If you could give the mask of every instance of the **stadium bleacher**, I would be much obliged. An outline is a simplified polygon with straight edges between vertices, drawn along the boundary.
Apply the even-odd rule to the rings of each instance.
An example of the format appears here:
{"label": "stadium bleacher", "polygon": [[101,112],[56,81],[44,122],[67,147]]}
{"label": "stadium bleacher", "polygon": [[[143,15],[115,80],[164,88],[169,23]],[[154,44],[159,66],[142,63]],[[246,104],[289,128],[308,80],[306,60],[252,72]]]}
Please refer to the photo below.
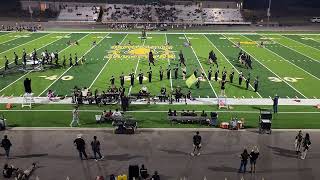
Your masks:
{"label": "stadium bleacher", "polygon": [[92,22],[97,21],[100,11],[100,7],[90,6],[64,6],[66,7],[62,7],[58,16],[57,20],[60,21],[85,21]]}

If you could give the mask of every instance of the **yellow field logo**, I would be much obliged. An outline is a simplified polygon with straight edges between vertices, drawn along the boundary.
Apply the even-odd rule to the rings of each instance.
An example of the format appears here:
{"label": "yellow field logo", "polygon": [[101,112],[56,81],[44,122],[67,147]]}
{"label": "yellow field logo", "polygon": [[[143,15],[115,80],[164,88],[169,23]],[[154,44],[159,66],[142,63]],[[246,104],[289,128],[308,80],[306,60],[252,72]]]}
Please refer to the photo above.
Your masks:
{"label": "yellow field logo", "polygon": [[253,45],[257,43],[254,41],[241,41],[240,44],[249,45]]}
{"label": "yellow field logo", "polygon": [[175,59],[175,56],[172,46],[165,45],[163,46],[144,46],[126,45],[115,45],[117,46],[112,46],[110,51],[108,52],[107,57],[107,58],[112,59],[110,58],[117,59],[122,59],[141,58],[146,58],[147,60],[150,50],[153,52],[153,55],[156,60],[160,60]]}

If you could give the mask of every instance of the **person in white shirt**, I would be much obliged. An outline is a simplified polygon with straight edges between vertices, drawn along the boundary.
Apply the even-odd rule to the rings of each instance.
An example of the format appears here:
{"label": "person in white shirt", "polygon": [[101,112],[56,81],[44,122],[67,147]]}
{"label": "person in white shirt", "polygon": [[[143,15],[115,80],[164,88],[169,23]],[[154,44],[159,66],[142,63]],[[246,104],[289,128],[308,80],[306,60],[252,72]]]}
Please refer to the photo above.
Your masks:
{"label": "person in white shirt", "polygon": [[121,112],[117,111],[119,110],[117,108],[115,112],[113,112],[112,117],[121,117],[122,116]]}
{"label": "person in white shirt", "polygon": [[73,116],[72,120],[70,124],[70,127],[73,127],[76,123],[76,125],[80,126],[79,119],[79,115],[78,106],[76,106],[74,110],[72,112],[72,116]]}

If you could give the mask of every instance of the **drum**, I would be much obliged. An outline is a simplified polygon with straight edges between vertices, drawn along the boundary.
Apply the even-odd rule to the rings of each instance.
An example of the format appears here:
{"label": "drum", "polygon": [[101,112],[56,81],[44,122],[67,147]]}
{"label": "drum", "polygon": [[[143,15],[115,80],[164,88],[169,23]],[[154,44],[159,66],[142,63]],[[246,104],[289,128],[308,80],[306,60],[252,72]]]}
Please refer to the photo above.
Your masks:
{"label": "drum", "polygon": [[229,129],[229,123],[227,122],[223,122],[220,124],[220,128],[225,129]]}
{"label": "drum", "polygon": [[243,122],[242,121],[238,121],[237,124],[237,128],[239,129],[243,129],[244,127],[243,126]]}

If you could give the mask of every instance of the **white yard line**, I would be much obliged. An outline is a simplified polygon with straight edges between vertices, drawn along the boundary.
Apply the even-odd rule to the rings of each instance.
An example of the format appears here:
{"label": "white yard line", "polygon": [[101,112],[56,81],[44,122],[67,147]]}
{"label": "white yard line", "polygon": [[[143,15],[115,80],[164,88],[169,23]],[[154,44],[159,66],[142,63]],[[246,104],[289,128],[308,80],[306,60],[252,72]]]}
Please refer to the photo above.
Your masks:
{"label": "white yard line", "polygon": [[[20,37],[17,37],[10,39],[6,41],[0,42],[0,44],[2,44],[15,40],[19,38],[22,38]],[[0,37],[5,35],[9,35],[14,33],[9,33],[7,34],[1,35]],[[31,33],[25,33],[25,35],[29,35]]]}
{"label": "white yard line", "polygon": [[[110,59],[114,59],[113,58],[109,58],[103,67],[93,81],[89,87],[90,90],[91,88],[99,77],[100,77],[101,73],[103,72],[110,60]],[[124,41],[128,35],[127,33],[126,35],[120,43],[119,45],[121,45]]]}
{"label": "white yard line", "polygon": [[[237,69],[229,60],[217,47],[213,44],[211,40],[210,41],[206,35],[203,35],[210,43],[218,52],[222,54],[222,55],[229,63],[237,72],[239,74],[240,73]],[[256,92],[259,97],[262,98],[262,97],[259,92]],[[254,89],[252,85],[250,83],[249,86],[253,89]],[[244,79],[246,79],[245,77]]]}
{"label": "white yard line", "polygon": [[[307,99],[308,98],[304,95],[290,84],[284,80],[277,74],[274,72],[269,68],[262,63],[250,53],[249,53],[246,51],[240,46],[240,50],[241,49],[252,57],[260,64],[271,72],[281,80],[297,92],[302,96]],[[233,41],[229,40],[229,38],[224,35],[222,35],[226,38],[235,45],[236,45]],[[247,37],[242,36],[245,38]]]}
{"label": "white yard line", "polygon": [[[195,56],[202,70],[206,77],[207,80],[208,78],[208,77],[205,70],[204,69],[200,61],[193,48],[192,45],[190,46],[193,52],[193,53]],[[209,84],[215,96],[218,97],[218,96],[215,91],[210,81],[208,81]],[[185,33],[184,35],[187,41],[188,40],[189,41],[187,36],[186,35]]]}
{"label": "white yard line", "polygon": [[[303,43],[293,39],[289,38],[283,35],[286,35],[284,34],[279,34],[279,36],[283,37],[292,41],[296,42],[296,43],[306,47],[309,47],[315,50],[316,52],[317,50],[320,54],[320,50],[316,48]],[[297,51],[295,51],[311,59],[320,63],[319,60],[312,58],[304,53]],[[278,43],[280,44],[284,46],[286,46],[282,44],[282,43]]]}
{"label": "white yard line", "polygon": [[[18,81],[22,79],[24,77],[32,72],[32,70],[30,71],[27,73],[26,73],[13,82],[8,85],[2,89],[0,91],[1,92],[8,88],[9,87],[14,84]],[[58,38],[57,40],[50,42],[50,43],[43,46],[37,49],[41,49],[45,47],[50,45],[55,42],[62,39],[63,38]],[[59,52],[59,53],[63,51],[64,49]],[[66,47],[65,49],[69,47],[70,46]]]}
{"label": "white yard line", "polygon": [[[282,59],[287,62],[291,64],[301,70],[308,74],[314,78],[318,80],[320,80],[320,78],[319,78],[315,76],[309,72],[300,67],[286,59],[278,54],[274,52],[266,47],[263,49],[266,49],[270,52],[274,54]],[[278,42],[271,40],[276,43]],[[266,36],[261,36],[264,37]]]}
{"label": "white yard line", "polygon": [[[170,74],[170,80],[171,92],[173,89],[173,85],[171,73]],[[166,46],[168,43],[167,34],[165,34]],[[168,61],[168,65],[171,65],[170,61],[171,60],[167,59]]]}
{"label": "white yard line", "polygon": [[[140,60],[140,56],[138,59],[138,61],[136,65],[135,72],[134,73],[136,79],[136,75]],[[132,88],[131,84],[128,92],[128,96],[130,96]],[[144,46],[146,41],[146,40],[145,38],[142,46]]]}
{"label": "white yard line", "polygon": [[[320,61],[311,57],[306,54],[299,51],[295,49],[285,45],[282,43],[272,40],[273,41],[279,44],[292,50],[300,54],[313,60],[319,63],[320,63]],[[284,36],[281,36],[291,40],[294,40],[289,38],[288,38]],[[302,44],[304,44],[297,41],[295,42]],[[261,36],[263,36],[262,34]]]}
{"label": "white yard line", "polygon": [[[55,83],[59,80],[60,80],[61,77],[70,70],[73,66],[70,67],[66,70],[56,79],[43,91],[37,96],[39,97],[44,93]],[[89,52],[95,47],[97,46],[92,46],[85,54],[78,59],[79,60]],[[88,34],[84,36],[78,40],[78,42],[85,38],[86,37],[90,35],[91,34]],[[96,44],[98,45],[102,40],[102,39]],[[71,47],[71,45],[66,48],[66,49],[70,47]]]}

